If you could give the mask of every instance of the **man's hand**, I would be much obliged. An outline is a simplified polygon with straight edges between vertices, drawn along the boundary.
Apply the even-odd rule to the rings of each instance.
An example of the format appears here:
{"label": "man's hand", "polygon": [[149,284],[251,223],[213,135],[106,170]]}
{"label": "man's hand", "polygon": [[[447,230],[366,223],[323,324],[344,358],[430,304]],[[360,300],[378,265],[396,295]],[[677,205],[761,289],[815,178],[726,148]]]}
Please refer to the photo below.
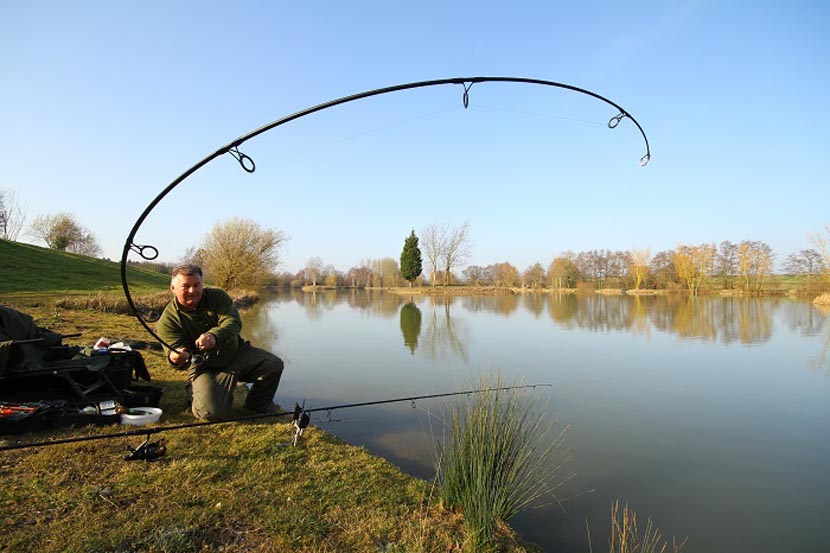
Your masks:
{"label": "man's hand", "polygon": [[175,367],[179,368],[183,366],[190,358],[190,353],[183,347],[178,350],[170,350],[168,357],[170,361]]}
{"label": "man's hand", "polygon": [[199,336],[195,342],[195,344],[200,350],[205,351],[213,349],[216,345],[217,341],[215,336],[210,333],[204,333]]}

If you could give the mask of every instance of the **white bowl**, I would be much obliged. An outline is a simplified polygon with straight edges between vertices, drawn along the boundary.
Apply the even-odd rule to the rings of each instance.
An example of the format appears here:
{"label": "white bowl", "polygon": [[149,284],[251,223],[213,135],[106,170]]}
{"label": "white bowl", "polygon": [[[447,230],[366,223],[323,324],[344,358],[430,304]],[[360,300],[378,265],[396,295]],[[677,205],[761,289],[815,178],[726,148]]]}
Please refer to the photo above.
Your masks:
{"label": "white bowl", "polygon": [[150,424],[158,421],[163,411],[159,408],[155,407],[134,407],[128,409],[126,413],[121,414],[120,423],[125,424],[139,426]]}

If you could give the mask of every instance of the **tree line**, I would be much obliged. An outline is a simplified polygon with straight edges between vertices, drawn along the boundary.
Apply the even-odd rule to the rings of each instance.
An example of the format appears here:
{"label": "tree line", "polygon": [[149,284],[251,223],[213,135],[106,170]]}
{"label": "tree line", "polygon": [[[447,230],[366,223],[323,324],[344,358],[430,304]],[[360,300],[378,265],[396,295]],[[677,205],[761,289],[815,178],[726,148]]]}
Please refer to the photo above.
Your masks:
{"label": "tree line", "polygon": [[[769,288],[775,269],[776,254],[766,242],[752,240],[714,244],[683,245],[651,255],[650,249],[566,251],[555,257],[546,267],[537,262],[522,270],[505,261],[484,266],[470,265],[463,268],[472,252],[469,224],[432,223],[416,234],[414,228],[405,239],[400,258],[364,259],[344,272],[314,256],[297,273],[278,272],[281,248],[289,238],[281,231],[267,228],[247,219],[236,217],[218,223],[176,263],[131,261],[136,265],[168,274],[174,265],[191,261],[203,267],[208,283],[228,289],[239,288],[323,286],[332,287],[389,287],[421,285],[465,285],[537,289],[608,289],[684,291],[694,295],[710,290],[732,290],[747,294],[762,294]],[[27,227],[16,193],[0,189],[0,233],[5,240],[16,240],[23,229],[52,248],[93,256],[100,256],[101,248],[92,232],[79,224],[72,214],[40,215]],[[815,247],[792,253],[781,263],[784,274],[799,277],[799,286],[808,291],[818,291],[830,284],[830,228],[829,224],[822,232],[809,237]]]}
{"label": "tree line", "polygon": [[[766,292],[774,280],[776,255],[768,244],[761,241],[746,240],[741,242],[724,241],[719,244],[683,245],[651,255],[648,248],[624,251],[603,249],[596,249],[579,252],[567,251],[557,256],[545,267],[538,261],[522,271],[507,261],[484,266],[469,265],[458,276],[451,270],[459,265],[451,260],[443,266],[433,249],[424,255],[430,270],[428,276],[421,275],[414,278],[403,270],[407,244],[402,254],[400,269],[395,258],[365,260],[343,273],[317,259],[296,274],[284,273],[279,277],[282,286],[299,286],[313,284],[318,273],[327,286],[373,287],[402,286],[413,282],[423,285],[440,285],[457,284],[536,289],[590,289],[665,290],[695,294],[713,290],[732,290],[746,294],[760,294]],[[817,248],[804,249],[789,255],[783,263],[784,274],[799,277],[800,286],[809,291],[815,291],[830,284],[830,265],[827,248],[817,239]],[[466,237],[469,225],[460,227]],[[417,239],[413,230],[407,241]]]}

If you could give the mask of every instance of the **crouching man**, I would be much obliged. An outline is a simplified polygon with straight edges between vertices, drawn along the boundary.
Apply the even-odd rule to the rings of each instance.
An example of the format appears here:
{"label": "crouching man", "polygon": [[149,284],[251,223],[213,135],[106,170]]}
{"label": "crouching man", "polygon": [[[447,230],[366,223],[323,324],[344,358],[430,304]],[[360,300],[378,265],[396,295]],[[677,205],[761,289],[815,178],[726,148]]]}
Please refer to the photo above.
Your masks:
{"label": "crouching man", "polygon": [[[223,290],[216,288],[203,288],[201,267],[193,265],[183,265],[173,269],[170,288],[174,297],[164,310],[157,324],[156,332],[173,349],[167,349],[168,363],[179,369],[189,369],[188,385],[191,392],[191,412],[199,420],[217,420],[227,416],[232,406],[234,389],[237,381],[253,383],[245,402],[245,408],[261,413],[274,412],[278,409],[273,401],[284,366],[283,361],[274,354],[255,347],[240,336],[241,319],[228,294]],[[204,356],[204,363],[199,363],[202,359],[194,354]]]}

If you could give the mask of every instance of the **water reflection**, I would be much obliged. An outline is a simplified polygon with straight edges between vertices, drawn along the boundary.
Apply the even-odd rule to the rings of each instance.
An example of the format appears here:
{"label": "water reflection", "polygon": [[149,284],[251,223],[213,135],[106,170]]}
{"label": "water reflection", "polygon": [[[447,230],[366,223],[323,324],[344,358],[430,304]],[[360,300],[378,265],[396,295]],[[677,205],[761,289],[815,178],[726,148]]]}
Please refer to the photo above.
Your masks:
{"label": "water reflection", "polygon": [[295,291],[277,296],[276,301],[291,301],[301,305],[309,320],[318,321],[338,304],[346,303],[350,308],[385,318],[399,317],[405,344],[413,354],[420,346],[426,355],[437,358],[448,355],[464,357],[464,324],[458,316],[458,308],[468,313],[492,313],[506,318],[524,310],[539,319],[546,315],[560,328],[587,330],[593,332],[624,332],[647,336],[654,331],[675,335],[684,340],[755,345],[769,341],[773,334],[776,313],[780,312],[788,328],[809,338],[824,333],[828,317],[808,302],[778,298],[690,297],[680,295],[660,296],[548,294],[535,293],[482,296],[411,295],[404,296],[376,291],[352,290],[340,291],[326,290],[310,293]]}
{"label": "water reflection", "polygon": [[413,355],[418,346],[418,340],[421,330],[421,311],[412,301],[401,307],[400,313],[400,325],[404,340],[405,345]]}
{"label": "water reflection", "polygon": [[[645,297],[637,296],[606,296],[602,295],[582,296],[567,294],[548,296],[547,303],[548,314],[558,326],[567,329],[577,328],[597,332],[623,331],[635,334],[648,334],[653,330],[676,335],[686,340],[719,341],[725,344],[736,342],[744,344],[756,344],[768,341],[772,335],[773,317],[777,302],[766,298],[699,298],[680,296]],[[535,313],[533,306],[528,309]]]}
{"label": "water reflection", "polygon": [[[806,318],[810,323],[807,327],[808,331],[807,336],[821,335],[823,327],[824,337],[821,351],[810,360],[811,368],[818,370],[824,370],[826,375],[830,376],[830,309],[826,306],[815,306],[811,304],[809,307],[810,314]],[[813,331],[815,328],[815,334],[808,333]]]}
{"label": "water reflection", "polygon": [[451,307],[456,301],[455,297],[443,296],[432,296],[427,300],[429,312],[427,316],[428,325],[424,333],[422,350],[427,357],[433,360],[439,360],[458,359],[465,363],[469,363],[469,355],[467,345],[470,341],[471,332],[468,323],[465,319],[457,317],[451,317]]}
{"label": "water reflection", "polygon": [[803,336],[808,337],[817,336],[821,333],[828,315],[830,315],[830,309],[824,310],[808,302],[791,302],[788,309],[786,318],[789,329],[797,332]]}
{"label": "water reflection", "polygon": [[310,292],[295,290],[275,295],[270,301],[279,303],[288,302],[293,302],[303,307],[307,317],[311,320],[321,320],[325,311],[331,311],[339,304],[346,304],[357,311],[365,311],[373,315],[379,315],[385,318],[391,318],[397,316],[399,308],[404,299],[394,294],[384,294],[380,291],[350,289],[348,290],[325,290]]}
{"label": "water reflection", "polygon": [[[505,316],[509,316],[518,309],[519,303],[518,296],[511,294],[506,295],[484,296],[462,296],[461,303],[465,310],[473,313],[482,312],[490,312]],[[534,295],[542,297],[539,293]]]}
{"label": "water reflection", "polygon": [[268,348],[273,344],[278,342],[280,331],[273,311],[267,308],[267,305],[260,304],[248,309],[243,312],[243,327],[242,336],[256,346],[261,347]]}

